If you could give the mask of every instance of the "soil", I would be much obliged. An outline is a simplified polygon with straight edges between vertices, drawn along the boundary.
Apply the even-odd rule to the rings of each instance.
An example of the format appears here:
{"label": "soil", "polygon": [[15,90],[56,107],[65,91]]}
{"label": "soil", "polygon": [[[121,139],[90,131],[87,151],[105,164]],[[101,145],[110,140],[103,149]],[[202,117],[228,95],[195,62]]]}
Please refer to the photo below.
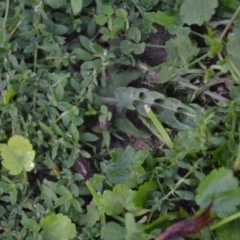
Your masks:
{"label": "soil", "polygon": [[[164,48],[150,47],[146,47],[145,52],[139,56],[136,57],[136,58],[150,66],[155,66],[167,61],[167,54]],[[170,39],[174,37],[174,36],[169,33],[163,26],[158,25],[154,25],[154,26],[157,30],[157,32],[156,33],[152,33],[149,37],[145,42],[148,44],[158,45],[162,45],[165,46],[166,42]]]}

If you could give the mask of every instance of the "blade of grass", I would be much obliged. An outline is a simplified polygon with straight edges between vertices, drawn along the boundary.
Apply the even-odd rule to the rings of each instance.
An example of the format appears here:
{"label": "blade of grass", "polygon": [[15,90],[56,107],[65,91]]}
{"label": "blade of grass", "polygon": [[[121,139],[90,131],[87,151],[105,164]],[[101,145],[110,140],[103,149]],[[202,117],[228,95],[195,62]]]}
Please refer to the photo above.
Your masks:
{"label": "blade of grass", "polygon": [[173,148],[173,143],[168,133],[165,128],[164,128],[162,124],[158,119],[154,113],[148,105],[145,105],[144,107],[146,112],[153,123],[159,132],[163,140],[163,142],[168,148],[172,150]]}
{"label": "blade of grass", "polygon": [[91,184],[90,181],[86,181],[86,185],[91,194],[92,194],[94,201],[95,202],[98,209],[101,221],[101,224],[104,225],[106,224],[106,220],[104,211],[103,210],[102,206],[100,202],[100,198],[95,190]]}

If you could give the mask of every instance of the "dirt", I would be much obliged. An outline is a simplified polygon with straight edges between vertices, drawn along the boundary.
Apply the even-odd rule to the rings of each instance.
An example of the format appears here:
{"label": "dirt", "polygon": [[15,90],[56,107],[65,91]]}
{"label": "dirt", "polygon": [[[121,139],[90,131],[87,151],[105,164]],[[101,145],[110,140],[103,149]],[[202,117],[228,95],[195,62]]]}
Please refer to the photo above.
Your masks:
{"label": "dirt", "polygon": [[[150,47],[146,47],[145,52],[139,56],[137,56],[137,60],[138,59],[144,63],[145,63],[150,66],[155,66],[167,61],[167,54],[164,48]],[[163,26],[158,25],[154,25],[154,26],[157,30],[157,32],[156,33],[152,33],[149,37],[145,42],[148,44],[159,45],[163,45],[164,47],[166,43],[169,39],[175,37],[169,33]]]}

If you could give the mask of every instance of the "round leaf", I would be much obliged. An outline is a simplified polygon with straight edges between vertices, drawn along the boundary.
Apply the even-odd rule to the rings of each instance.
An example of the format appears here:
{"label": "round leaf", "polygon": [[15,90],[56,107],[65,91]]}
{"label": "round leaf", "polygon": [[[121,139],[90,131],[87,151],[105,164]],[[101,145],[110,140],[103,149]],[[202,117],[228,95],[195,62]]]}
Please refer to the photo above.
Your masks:
{"label": "round leaf", "polygon": [[35,152],[32,147],[31,143],[28,140],[21,136],[17,135],[11,137],[8,142],[8,145],[4,144],[0,145],[1,157],[3,158],[2,165],[8,170],[9,170],[11,175],[16,175],[20,174],[23,170],[27,171],[31,171],[34,167],[34,165],[33,161],[35,156]]}
{"label": "round leaf", "polygon": [[76,228],[75,226],[68,217],[63,215],[63,214],[53,214],[45,218],[42,218],[40,222],[40,227],[43,229],[40,234],[44,240],[66,240],[73,239],[76,235]]}
{"label": "round leaf", "polygon": [[134,42],[139,43],[141,39],[141,32],[138,28],[134,27],[131,27],[128,32],[128,35],[127,35],[129,39],[133,40]]}
{"label": "round leaf", "polygon": [[81,10],[82,8],[82,0],[71,0],[71,4],[74,15],[78,14]]}
{"label": "round leaf", "polygon": [[48,0],[46,1],[52,8],[56,9],[59,8],[65,4],[66,2],[66,0]]}
{"label": "round leaf", "polygon": [[122,53],[127,54],[131,53],[133,51],[136,44],[135,44],[132,42],[128,40],[123,40],[120,45],[120,50],[121,48]]}
{"label": "round leaf", "polygon": [[103,25],[107,22],[108,18],[107,16],[103,15],[98,15],[95,19],[97,24],[102,26]]}

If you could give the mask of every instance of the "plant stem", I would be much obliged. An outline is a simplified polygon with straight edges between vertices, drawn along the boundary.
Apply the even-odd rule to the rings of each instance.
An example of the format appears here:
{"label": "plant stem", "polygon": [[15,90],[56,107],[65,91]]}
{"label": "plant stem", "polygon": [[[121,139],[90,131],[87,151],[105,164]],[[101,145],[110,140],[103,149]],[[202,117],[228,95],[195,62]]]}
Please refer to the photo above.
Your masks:
{"label": "plant stem", "polygon": [[202,38],[204,38],[204,35],[201,34],[197,32],[191,30],[191,34],[192,33]]}
{"label": "plant stem", "polygon": [[206,58],[207,56],[208,58],[208,53],[207,53],[203,55],[189,64],[189,67],[195,64],[196,63],[197,63],[202,60]]}
{"label": "plant stem", "polygon": [[230,20],[221,20],[219,21],[215,21],[209,22],[209,25],[213,27],[214,28],[218,27],[220,25],[227,25],[228,24]]}
{"label": "plant stem", "polygon": [[230,27],[233,22],[237,16],[240,10],[240,4],[237,9],[228,23],[222,33],[219,38],[219,40],[222,40]]}
{"label": "plant stem", "polygon": [[236,212],[238,213],[235,213],[232,215],[218,222],[210,227],[211,232],[212,231],[220,227],[221,226],[226,224],[238,218],[240,218],[240,212]]}
{"label": "plant stem", "polygon": [[236,66],[235,65],[232,60],[228,55],[226,58],[229,64],[230,68],[229,70],[231,71],[231,69],[234,73],[234,75],[237,75],[237,80],[240,76],[240,73]]}
{"label": "plant stem", "polygon": [[166,49],[166,46],[162,45],[150,44],[145,44],[146,48],[147,47],[159,48]]}
{"label": "plant stem", "polygon": [[[177,183],[175,185],[173,189],[171,189],[171,191],[167,193],[164,197],[161,198],[162,201],[168,199],[168,197],[176,191],[179,186],[183,183],[183,179],[186,179],[192,172],[192,170],[189,170],[189,171],[183,178],[179,179]],[[192,168],[194,167],[193,165]]]}
{"label": "plant stem", "polygon": [[10,0],[7,0],[6,2],[6,6],[5,15],[3,21],[2,27],[5,31],[6,29],[6,24],[8,16],[9,10]]}
{"label": "plant stem", "polygon": [[233,170],[236,171],[240,169],[240,152],[238,149],[238,153],[235,161],[233,165]]}
{"label": "plant stem", "polygon": [[24,194],[24,197],[27,193],[28,185],[29,183],[27,173],[25,169],[23,169],[23,178],[27,184],[24,190],[23,196]]}
{"label": "plant stem", "polygon": [[144,19],[144,15],[142,11],[138,5],[137,4],[136,0],[133,0],[133,2],[135,6],[138,10]]}

